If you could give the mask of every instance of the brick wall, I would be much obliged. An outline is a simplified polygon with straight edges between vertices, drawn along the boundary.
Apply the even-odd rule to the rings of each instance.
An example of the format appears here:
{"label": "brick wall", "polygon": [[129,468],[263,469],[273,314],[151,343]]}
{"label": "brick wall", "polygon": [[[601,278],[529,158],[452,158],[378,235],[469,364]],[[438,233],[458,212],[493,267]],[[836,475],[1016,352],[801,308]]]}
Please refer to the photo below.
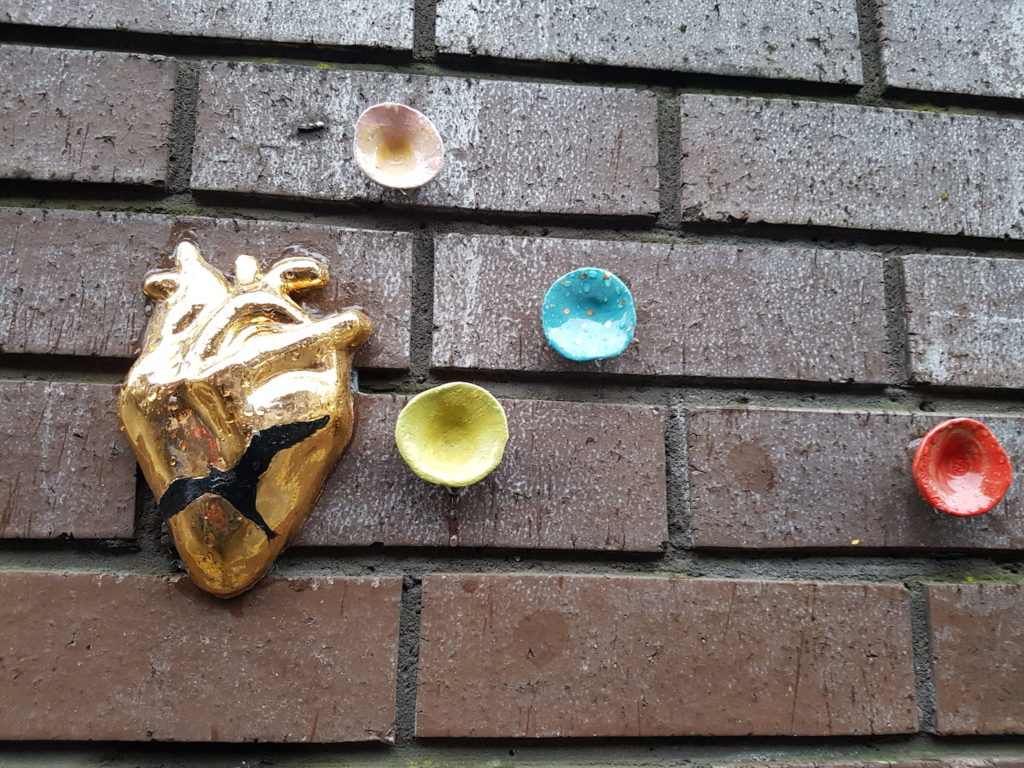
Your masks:
{"label": "brick wall", "polygon": [[[1024,752],[1024,492],[1019,481],[993,513],[971,520],[938,515],[917,496],[906,445],[948,414],[984,418],[1024,473],[1024,45],[1024,4],[1016,0],[800,0],[790,3],[678,0],[308,0],[289,4],[267,0],[0,0],[0,546],[0,766],[381,765],[404,768],[694,764],[706,768],[1023,768]],[[148,310],[139,285],[188,229],[221,268],[243,251],[267,260],[298,243],[328,259],[333,281],[308,301],[322,312],[360,303],[375,323],[374,339],[358,354],[357,433],[299,538],[260,587],[227,603],[202,595],[185,578],[115,418],[114,392],[138,349]],[[459,378],[489,387],[507,408],[511,439],[503,465],[462,497],[454,529],[443,490],[418,481],[396,454],[393,421],[410,394]],[[638,301],[638,338],[619,359],[571,364],[546,347],[538,326],[539,302],[552,279],[572,267],[594,264],[617,272]],[[366,105],[403,100],[433,117],[450,150],[442,176],[418,192],[381,191],[359,174],[350,152],[354,119]]]}

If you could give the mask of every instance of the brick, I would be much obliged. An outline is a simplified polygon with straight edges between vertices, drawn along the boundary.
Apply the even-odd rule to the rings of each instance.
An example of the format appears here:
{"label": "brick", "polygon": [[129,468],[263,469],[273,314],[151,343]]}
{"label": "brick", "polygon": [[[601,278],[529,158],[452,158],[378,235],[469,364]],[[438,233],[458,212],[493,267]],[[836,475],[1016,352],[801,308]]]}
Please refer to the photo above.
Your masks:
{"label": "brick", "polygon": [[447,491],[417,478],[401,459],[394,442],[394,424],[406,397],[363,395],[355,400],[357,419],[354,438],[297,538],[298,545],[366,546],[377,542],[389,546],[448,546],[454,533],[460,546],[536,549],[658,551],[667,537],[664,430],[658,409],[648,406],[504,400],[511,435],[502,463],[489,477],[463,491],[455,511],[457,522],[449,526]]}
{"label": "brick", "polygon": [[[698,547],[759,548],[910,548],[1024,550],[1024,494],[1018,482],[991,513],[971,518],[958,518],[935,511],[921,498],[911,475],[911,442],[923,436],[929,428],[949,417],[932,413],[709,408],[687,411],[693,538]],[[1004,416],[979,416],[998,436],[1010,456],[1024,455],[1024,419]]]}
{"label": "brick", "polygon": [[688,95],[682,98],[681,164],[682,182],[681,206],[685,218],[842,227],[1018,239],[1024,237],[1024,163],[1015,149],[1024,143],[1024,122],[979,116],[813,102],[736,97]]}
{"label": "brick", "polygon": [[802,1],[776,7],[726,0],[713,6],[694,0],[595,0],[584,5],[577,3],[556,4],[539,0],[502,0],[482,4],[472,0],[439,0],[437,7],[437,45],[440,52],[519,59],[594,64],[731,75],[847,83],[862,83],[861,55],[858,48],[858,25],[855,6],[851,3]]}
{"label": "brick", "polygon": [[917,729],[907,591],[896,585],[702,580],[570,575],[431,575],[424,579],[416,731],[420,737],[544,737],[881,734],[911,732]]}
{"label": "brick", "polygon": [[[507,211],[644,216],[657,212],[656,98],[652,94],[634,90],[421,76],[297,67],[220,63],[211,65],[202,76],[191,186],[197,190],[343,201],[383,201],[391,204]],[[364,177],[354,162],[351,146],[355,121],[364,108],[383,101],[400,101],[421,110],[433,120],[446,145],[445,166],[437,180],[415,191],[385,190]],[[326,122],[324,131],[299,132],[296,127],[311,120]]]}
{"label": "brick", "polygon": [[[886,378],[884,292],[881,260],[877,254],[823,250],[584,241],[578,240],[449,235],[436,238],[433,366],[443,368],[573,372],[587,371],[608,374],[885,382]],[[618,358],[582,363],[565,360],[546,343],[540,324],[541,304],[548,288],[560,275],[584,264],[610,269],[628,284],[637,304],[637,333],[632,345]]]}
{"label": "brick", "polygon": [[110,385],[62,382],[0,381],[0,500],[0,538],[43,539],[66,535],[76,538],[129,538],[133,537],[136,469],[131,450],[118,429],[115,401],[116,387]]}
{"label": "brick", "polygon": [[986,0],[968,5],[952,0],[881,0],[879,8],[883,70],[888,85],[902,88],[1015,98],[1024,97],[1024,52],[1020,43],[1024,30],[1024,5],[1000,0]]}
{"label": "brick", "polygon": [[1024,734],[1024,587],[1020,584],[976,583],[953,585],[932,585],[927,588],[933,676],[935,683],[937,718],[937,732],[944,734]]}
{"label": "brick", "polygon": [[910,368],[914,380],[938,385],[1024,388],[1024,349],[1018,341],[1024,322],[1024,262],[1008,259],[915,255],[904,259]]}
{"label": "brick", "polygon": [[148,185],[163,185],[167,175],[169,137],[175,77],[175,62],[158,57],[116,53],[2,45],[0,49],[0,69],[5,73],[0,85],[0,112],[8,116],[0,124],[0,176],[4,178]]}
{"label": "brick", "polygon": [[251,741],[290,742],[393,741],[396,649],[401,585],[399,579],[329,578],[267,580],[253,590],[226,603],[200,592],[186,577],[79,573],[7,572],[0,575],[5,600],[0,608],[4,632],[0,640],[0,672],[5,694],[0,700],[0,738],[23,740]]}
{"label": "brick", "polygon": [[368,0],[342,0],[338,2],[304,2],[275,7],[273,0],[222,0],[215,6],[201,0],[153,0],[143,4],[130,0],[86,0],[70,5],[59,0],[0,0],[0,22],[79,29],[106,30],[307,44],[327,46],[366,46],[409,50],[412,44],[413,0],[390,0],[383,2]]}
{"label": "brick", "polygon": [[301,296],[302,303],[317,312],[330,313],[352,304],[364,306],[374,324],[373,337],[355,356],[357,366],[380,368],[408,367],[411,302],[411,236],[406,233],[365,231],[293,223],[133,214],[7,209],[0,209],[0,229],[8,233],[0,270],[0,351],[11,353],[56,354],[108,357],[133,357],[138,353],[147,320],[141,286],[145,272],[170,265],[173,247],[185,232],[192,232],[209,261],[230,274],[236,255],[245,252],[272,263],[284,249],[296,246],[321,254],[329,263],[331,279],[325,288]]}

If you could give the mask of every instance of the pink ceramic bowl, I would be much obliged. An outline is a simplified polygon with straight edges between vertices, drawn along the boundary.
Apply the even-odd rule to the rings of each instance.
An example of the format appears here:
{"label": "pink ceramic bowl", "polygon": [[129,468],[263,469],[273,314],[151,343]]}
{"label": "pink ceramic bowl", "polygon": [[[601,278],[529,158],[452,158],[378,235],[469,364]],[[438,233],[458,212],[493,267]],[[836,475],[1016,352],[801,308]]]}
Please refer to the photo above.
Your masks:
{"label": "pink ceramic bowl", "polygon": [[984,424],[969,418],[957,418],[942,422],[928,432],[917,447],[912,464],[912,472],[919,490],[927,502],[940,511],[957,516],[971,516],[988,512],[1003,498],[1012,481],[1012,468],[1008,457],[998,440]]}
{"label": "pink ceramic bowl", "polygon": [[383,103],[371,107],[364,111],[356,123],[354,142],[354,155],[360,169],[373,181],[385,187],[397,189],[412,189],[425,185],[436,177],[442,168],[444,156],[443,142],[433,123],[418,110],[398,103]]}

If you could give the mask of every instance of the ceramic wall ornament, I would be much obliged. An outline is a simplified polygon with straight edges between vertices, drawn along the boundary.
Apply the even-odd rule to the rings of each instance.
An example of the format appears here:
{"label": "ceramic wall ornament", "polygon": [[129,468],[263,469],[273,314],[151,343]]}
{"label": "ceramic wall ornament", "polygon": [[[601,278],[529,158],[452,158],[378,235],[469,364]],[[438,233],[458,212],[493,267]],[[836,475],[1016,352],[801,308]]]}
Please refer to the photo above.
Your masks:
{"label": "ceramic wall ornament", "polygon": [[354,155],[359,167],[370,179],[384,187],[402,190],[418,188],[432,181],[440,173],[444,158],[443,141],[430,119],[417,110],[402,104],[388,102],[373,106],[364,111],[355,124]]}
{"label": "ceramic wall ornament", "polygon": [[989,512],[1004,497],[1012,481],[1012,468],[1007,454],[993,433],[981,422],[968,418],[957,418],[944,421],[930,430],[917,444],[912,463],[912,473],[918,488],[924,499],[936,509],[955,516],[966,517]]}
{"label": "ceramic wall ornament", "polygon": [[402,410],[396,422],[395,437],[400,454],[416,475],[429,482],[451,488],[461,488],[477,482],[492,472],[502,460],[508,437],[507,419],[503,407],[487,390],[469,383],[454,382],[430,389],[413,397]]}
{"label": "ceramic wall ornament", "polygon": [[355,308],[319,320],[311,316],[289,295],[328,282],[327,266],[309,256],[281,258],[264,273],[252,256],[238,256],[233,281],[205,262],[195,244],[183,242],[176,247],[174,269],[148,274],[142,290],[156,302],[141,352],[121,388],[118,405],[122,425],[173,536],[178,551],[193,581],[207,592],[226,599],[255,585],[301,526],[320,493],[323,483],[351,437],[354,412],[349,384],[352,355],[370,337],[371,322]]}
{"label": "ceramic wall ornament", "polygon": [[501,463],[509,436],[506,414],[500,403],[485,389],[466,382],[452,382],[423,392],[411,399],[400,413],[395,426],[395,438],[399,453],[415,474],[428,482],[446,487],[449,492],[448,522],[451,546],[458,546],[458,528],[455,511],[460,490],[485,478]]}
{"label": "ceramic wall ornament", "polygon": [[614,274],[601,268],[586,267],[577,269],[562,276],[551,285],[544,299],[541,318],[544,335],[548,342],[559,354],[573,361],[584,361],[612,358],[623,353],[633,339],[636,325],[636,311],[632,295],[626,285]]}

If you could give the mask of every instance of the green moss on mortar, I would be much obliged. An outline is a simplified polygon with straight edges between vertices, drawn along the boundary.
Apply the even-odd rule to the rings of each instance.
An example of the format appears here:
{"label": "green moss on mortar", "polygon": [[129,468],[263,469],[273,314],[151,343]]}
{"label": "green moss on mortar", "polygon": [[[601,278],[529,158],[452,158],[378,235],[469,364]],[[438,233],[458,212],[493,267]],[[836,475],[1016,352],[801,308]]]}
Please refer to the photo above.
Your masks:
{"label": "green moss on mortar", "polygon": [[158,205],[147,212],[178,216],[197,217],[214,217],[216,214],[192,203],[179,203],[173,204]]}
{"label": "green moss on mortar", "polygon": [[648,234],[643,234],[636,238],[636,241],[647,243],[657,243],[675,245],[681,244],[681,240],[670,236],[650,233]]}

